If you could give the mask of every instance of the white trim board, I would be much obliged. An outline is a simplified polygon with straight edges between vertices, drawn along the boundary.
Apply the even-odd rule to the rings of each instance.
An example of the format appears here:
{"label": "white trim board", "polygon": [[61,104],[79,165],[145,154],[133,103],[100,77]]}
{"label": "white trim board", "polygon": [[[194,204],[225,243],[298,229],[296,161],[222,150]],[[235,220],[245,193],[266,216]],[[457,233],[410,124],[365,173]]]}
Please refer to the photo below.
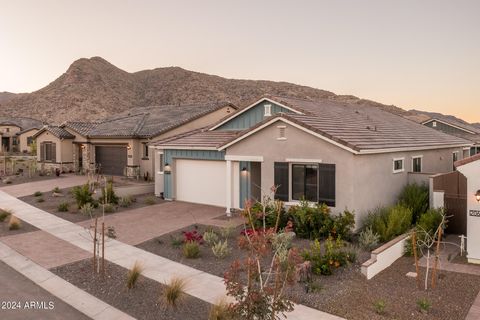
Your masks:
{"label": "white trim board", "polygon": [[299,114],[303,114],[303,113],[291,107],[287,106],[272,99],[264,97],[258,100],[252,104],[241,110],[233,114],[232,115],[221,122],[217,124],[208,130],[210,131],[214,130],[219,127],[247,111],[249,110],[260,103],[264,101],[268,101],[268,102],[276,104],[295,113]]}
{"label": "white trim board", "polygon": [[264,161],[263,156],[251,156],[233,155],[225,155],[225,160],[230,161],[237,161],[256,162],[262,162]]}
{"label": "white trim board", "polygon": [[285,162],[294,163],[322,163],[322,160],[320,159],[310,159],[292,158],[287,158],[286,157]]}

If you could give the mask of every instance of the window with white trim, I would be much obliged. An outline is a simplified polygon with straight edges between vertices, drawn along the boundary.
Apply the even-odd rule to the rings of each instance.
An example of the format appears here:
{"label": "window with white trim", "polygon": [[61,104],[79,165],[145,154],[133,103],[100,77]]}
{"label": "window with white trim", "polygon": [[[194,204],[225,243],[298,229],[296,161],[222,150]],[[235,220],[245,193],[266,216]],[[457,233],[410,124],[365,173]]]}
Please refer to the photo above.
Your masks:
{"label": "window with white trim", "polygon": [[393,173],[399,173],[404,171],[404,158],[397,158],[393,159]]}
{"label": "window with white trim", "polygon": [[271,104],[265,104],[264,107],[264,117],[267,117],[272,115],[271,112]]}
{"label": "window with white trim", "polygon": [[437,122],[435,121],[432,122],[432,127],[437,127]]}
{"label": "window with white trim", "polygon": [[418,173],[422,172],[422,160],[423,156],[416,156],[412,157],[412,172],[414,172]]}
{"label": "window with white trim", "polygon": [[455,167],[455,162],[459,160],[459,153],[458,151],[454,151],[452,154],[453,170],[454,172],[456,168]]}

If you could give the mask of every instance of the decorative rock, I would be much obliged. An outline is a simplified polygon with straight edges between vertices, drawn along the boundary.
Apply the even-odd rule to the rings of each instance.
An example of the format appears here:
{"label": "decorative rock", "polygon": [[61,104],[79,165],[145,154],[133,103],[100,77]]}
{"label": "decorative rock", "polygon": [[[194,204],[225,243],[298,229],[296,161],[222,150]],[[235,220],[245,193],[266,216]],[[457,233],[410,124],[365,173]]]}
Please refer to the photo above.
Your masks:
{"label": "decorative rock", "polygon": [[12,183],[12,179],[10,178],[6,178],[2,180],[2,183],[7,184],[11,184]]}
{"label": "decorative rock", "polygon": [[409,272],[405,275],[408,277],[415,278],[417,277],[417,273],[415,272]]}
{"label": "decorative rock", "polygon": [[52,195],[54,197],[63,197],[65,196],[61,193],[59,193],[53,192]]}

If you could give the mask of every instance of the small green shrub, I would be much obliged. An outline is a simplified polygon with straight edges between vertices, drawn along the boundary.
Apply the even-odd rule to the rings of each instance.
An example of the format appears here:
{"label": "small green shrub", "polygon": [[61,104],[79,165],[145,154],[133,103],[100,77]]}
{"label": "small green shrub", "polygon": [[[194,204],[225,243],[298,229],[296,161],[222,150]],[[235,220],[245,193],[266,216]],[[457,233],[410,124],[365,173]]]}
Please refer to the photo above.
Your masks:
{"label": "small green shrub", "polygon": [[132,197],[130,196],[124,196],[126,197],[121,197],[119,201],[119,205],[122,207],[127,208],[125,207],[130,207],[132,204]]}
{"label": "small green shrub", "polygon": [[17,230],[21,228],[21,223],[20,219],[19,219],[13,215],[11,215],[9,221],[8,226],[9,230]]}
{"label": "small green shrub", "polygon": [[354,212],[348,211],[350,210],[345,209],[345,211],[333,217],[333,227],[328,231],[330,235],[334,238],[340,237],[345,240],[351,240],[352,236],[352,231],[355,225],[355,217]]}
{"label": "small green shrub", "polygon": [[399,196],[399,204],[400,204],[408,208],[412,211],[412,217],[413,223],[416,223],[420,216],[427,211],[429,204],[429,187],[425,184],[421,185],[414,183],[412,184],[408,184],[404,187]]}
{"label": "small green shrub", "polygon": [[213,246],[214,244],[218,242],[219,238],[217,234],[213,231],[205,231],[203,234],[203,239],[206,243],[209,246]]}
{"label": "small green shrub", "polygon": [[384,314],[386,306],[386,304],[385,300],[381,299],[380,299],[376,301],[375,301],[373,305],[374,305],[375,312],[380,315]]}
{"label": "small green shrub", "polygon": [[272,247],[275,251],[283,249],[289,250],[292,246],[292,242],[294,237],[294,233],[288,232],[289,233],[281,232],[274,235],[271,241],[272,245]]}
{"label": "small green shrub", "polygon": [[[256,217],[254,223],[255,228],[259,228],[263,227],[263,208],[261,202],[255,202],[252,206],[251,210],[252,216]],[[265,209],[265,226],[268,228],[274,228],[277,222],[277,213],[273,205],[268,205]],[[287,222],[287,217],[286,212],[284,207],[282,207],[280,212],[278,224],[278,228],[281,229],[285,227]]]}
{"label": "small green shrub", "polygon": [[412,210],[401,205],[397,205],[389,208],[378,208],[369,214],[366,220],[364,227],[366,228],[370,227],[374,233],[376,233],[380,236],[380,240],[383,242],[389,241],[395,237],[404,233],[411,227],[412,221]]}
{"label": "small green shrub", "polygon": [[316,239],[310,247],[310,249],[303,251],[303,257],[304,259],[311,262],[312,266],[312,272],[321,275],[332,275],[335,269],[345,265],[349,262],[350,255],[344,250],[344,242],[339,238],[335,240],[330,236],[325,242],[325,252],[323,252],[320,242]]}
{"label": "small green shrub", "polygon": [[61,202],[58,206],[57,210],[60,212],[68,212],[69,210],[69,203],[67,202]]}
{"label": "small green shrub", "polygon": [[107,213],[111,213],[115,212],[115,206],[113,204],[109,203],[105,204],[104,205],[104,212]]}
{"label": "small green shrub", "polygon": [[89,184],[87,183],[81,186],[77,186],[73,187],[72,192],[72,194],[76,201],[76,203],[79,209],[87,203],[93,203],[94,199],[93,199]]}
{"label": "small green shrub", "polygon": [[175,277],[171,279],[169,283],[166,283],[166,286],[163,292],[163,299],[168,306],[175,308],[179,305],[178,304],[185,294],[186,285],[186,281],[183,279],[176,277]]}
{"label": "small green shrub", "polygon": [[228,245],[228,240],[224,240],[226,241],[220,241],[216,243],[212,246],[212,251],[216,258],[222,259],[228,256],[231,252],[231,250]]}
{"label": "small green shrub", "polygon": [[45,199],[42,197],[38,197],[37,199],[36,197],[36,202],[41,203],[45,202]]}
{"label": "small green shrub", "polygon": [[194,241],[190,241],[183,244],[183,255],[187,258],[191,259],[195,259],[200,257],[200,248],[198,243]]}
{"label": "small green shrub", "polygon": [[59,187],[55,187],[52,191],[52,193],[54,193],[61,194],[62,192]]}
{"label": "small green shrub", "polygon": [[417,228],[430,234],[431,235],[433,235],[442,221],[443,213],[443,209],[430,209],[419,217],[417,224]]}
{"label": "small green shrub", "polygon": [[148,196],[150,197],[145,198],[144,203],[147,205],[152,205],[156,204],[156,199],[152,196]]}
{"label": "small green shrub", "polygon": [[224,227],[219,230],[220,235],[223,239],[227,239],[231,237],[233,234],[235,230],[235,226],[233,224],[229,223]]}
{"label": "small green shrub", "polygon": [[11,215],[11,212],[7,210],[4,210],[0,209],[0,222],[6,221],[4,220]]}
{"label": "small green shrub", "polygon": [[134,288],[143,270],[143,268],[141,264],[137,261],[136,261],[131,269],[128,271],[126,283],[127,284],[127,288],[130,289]]}
{"label": "small green shrub", "polygon": [[431,303],[430,302],[427,298],[417,299],[417,305],[422,313],[428,313],[431,307]]}
{"label": "small green shrub", "polygon": [[44,194],[42,192],[38,191],[37,191],[33,194],[35,198],[36,197],[40,197]]}
{"label": "small green shrub", "polygon": [[182,238],[178,237],[170,236],[170,242],[172,247],[175,248],[179,248],[184,244],[184,240]]}
{"label": "small green shrub", "polygon": [[359,243],[362,248],[368,251],[370,251],[374,249],[378,244],[380,239],[380,237],[377,233],[373,232],[372,227],[368,227],[359,233]]}
{"label": "small green shrub", "polygon": [[101,201],[102,203],[106,201],[106,203],[111,204],[118,204],[119,199],[117,195],[115,193],[113,185],[113,182],[107,182],[106,186],[103,188],[102,189],[102,196]]}
{"label": "small green shrub", "polygon": [[80,209],[80,211],[83,215],[90,216],[92,215],[94,210],[94,206],[90,203],[85,203]]}

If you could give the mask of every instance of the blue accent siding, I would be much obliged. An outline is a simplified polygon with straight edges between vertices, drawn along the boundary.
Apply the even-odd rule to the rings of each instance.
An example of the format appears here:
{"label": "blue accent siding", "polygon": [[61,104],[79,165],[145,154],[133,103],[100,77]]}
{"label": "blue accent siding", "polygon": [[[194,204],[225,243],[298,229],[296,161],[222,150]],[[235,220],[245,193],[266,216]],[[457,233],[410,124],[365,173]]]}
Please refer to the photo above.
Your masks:
{"label": "blue accent siding", "polygon": [[216,129],[217,130],[242,130],[247,129],[257,124],[265,119],[264,114],[264,107],[267,103],[271,105],[271,114],[274,115],[281,112],[284,113],[291,113],[291,111],[274,103],[267,101],[262,101],[257,105],[245,112],[232,119]]}
{"label": "blue accent siding", "polygon": [[[199,150],[177,150],[169,149],[164,151],[164,161],[170,165],[172,165],[174,160],[178,158],[181,159],[212,160],[223,161],[225,158],[225,151]],[[172,188],[172,174],[164,174],[164,197],[171,200],[173,191]]]}
{"label": "blue accent siding", "polygon": [[[240,197],[239,206],[240,208],[244,208],[244,204],[246,199],[250,199],[251,197],[251,181],[250,177],[251,173],[251,163],[242,161],[240,163],[239,161],[240,179]],[[243,174],[242,169],[246,167],[247,171],[248,172],[244,173]]]}

